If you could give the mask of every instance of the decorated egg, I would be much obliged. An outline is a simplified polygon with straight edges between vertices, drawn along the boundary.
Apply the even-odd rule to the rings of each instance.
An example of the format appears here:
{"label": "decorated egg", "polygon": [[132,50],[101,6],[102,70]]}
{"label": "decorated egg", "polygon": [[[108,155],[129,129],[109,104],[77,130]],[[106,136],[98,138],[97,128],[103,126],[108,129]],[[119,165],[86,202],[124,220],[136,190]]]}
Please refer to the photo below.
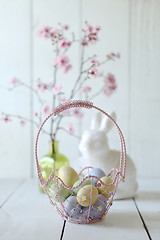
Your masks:
{"label": "decorated egg", "polygon": [[83,207],[83,213],[84,211],[83,215],[85,219],[89,219],[87,218],[93,219],[97,219],[101,217],[99,216],[102,216],[105,211],[107,204],[107,199],[102,195],[98,195],[98,197],[95,203],[91,206],[90,211],[89,213],[89,207]]}
{"label": "decorated egg", "polygon": [[[106,186],[100,183],[100,182],[99,180],[97,184],[98,188],[98,192],[104,196],[105,196],[106,199],[109,199],[111,195],[112,191],[114,191],[115,187],[114,184],[110,186]],[[112,184],[113,180],[109,177],[105,176],[106,177],[102,177],[100,180],[105,184],[108,185],[108,184]]]}
{"label": "decorated egg", "polygon": [[67,189],[62,185],[58,184],[58,185],[57,187],[57,183],[52,183],[47,189],[48,194],[49,192],[50,197],[54,198],[55,201],[60,202],[60,201],[62,202],[66,201],[64,200],[70,196],[70,191]]}
{"label": "decorated egg", "polygon": [[63,166],[59,169],[58,173],[58,177],[63,181],[66,186],[71,187],[72,187],[75,182],[78,181],[79,177],[77,173],[72,167],[68,166]]}
{"label": "decorated egg", "polygon": [[[90,171],[89,175],[98,177],[99,179],[107,175],[105,173],[102,169],[98,168],[94,168]],[[89,178],[91,179],[91,182],[93,178],[93,181],[96,185],[98,181],[98,179],[94,177]]]}
{"label": "decorated egg", "polygon": [[[90,185],[91,183],[92,182],[88,179],[85,179],[81,184],[80,186],[74,189],[73,190],[74,194],[76,194],[77,196],[77,194],[80,189],[81,188],[86,185]],[[82,180],[79,180],[75,183],[74,183],[73,187],[75,187],[79,185]]]}
{"label": "decorated egg", "polygon": [[80,189],[77,194],[77,200],[80,205],[86,207],[95,202],[98,196],[98,192],[97,188],[93,185],[87,185],[81,188]]}
{"label": "decorated egg", "polygon": [[70,218],[72,218],[76,219],[80,218],[81,215],[83,210],[82,211],[82,207],[78,204],[76,197],[77,196],[71,196],[67,198],[64,203],[64,209]]}

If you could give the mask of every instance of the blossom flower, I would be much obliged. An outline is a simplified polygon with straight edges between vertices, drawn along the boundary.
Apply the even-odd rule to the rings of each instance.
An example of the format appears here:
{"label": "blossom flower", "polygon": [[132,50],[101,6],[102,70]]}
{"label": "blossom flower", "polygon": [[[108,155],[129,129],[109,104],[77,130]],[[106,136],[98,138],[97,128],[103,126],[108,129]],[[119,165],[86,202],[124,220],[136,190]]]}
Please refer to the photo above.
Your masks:
{"label": "blossom flower", "polygon": [[74,129],[72,123],[69,123],[66,128],[67,132],[72,135],[74,134]]}
{"label": "blossom flower", "polygon": [[20,80],[16,78],[13,78],[9,80],[9,84],[14,85],[18,84],[19,82],[20,84]]}
{"label": "blossom flower", "polygon": [[83,93],[87,94],[91,91],[91,87],[87,86],[83,86],[81,90]]}
{"label": "blossom flower", "polygon": [[23,127],[26,123],[24,120],[21,120],[20,123]]}
{"label": "blossom flower", "polygon": [[116,88],[117,87],[116,84],[116,80],[114,75],[110,73],[109,73],[105,79],[104,80],[105,85],[104,86],[103,93],[108,96],[112,95],[112,94]]}
{"label": "blossom flower", "polygon": [[45,92],[47,88],[47,84],[43,83],[42,84],[39,80],[36,85],[37,90],[43,92]]}
{"label": "blossom flower", "polygon": [[83,113],[79,108],[75,108],[75,110],[74,108],[72,112],[75,117],[80,119],[81,118],[83,117]]}
{"label": "blossom flower", "polygon": [[6,123],[12,120],[8,117],[10,116],[8,116],[7,115],[3,117],[3,121]]}
{"label": "blossom flower", "polygon": [[68,30],[69,28],[69,26],[67,25],[65,25],[63,26],[64,30]]}
{"label": "blossom flower", "polygon": [[48,38],[50,38],[51,34],[50,36],[50,32],[51,28],[47,26],[43,26],[38,30],[37,35],[39,37],[43,37],[47,39]]}
{"label": "blossom flower", "polygon": [[43,104],[41,108],[41,111],[42,115],[46,116],[47,115],[49,114],[50,109],[48,105],[47,104]]}
{"label": "blossom flower", "polygon": [[63,39],[60,39],[58,43],[58,47],[61,48],[69,47],[70,46],[70,42],[68,42],[65,38],[61,38]]}
{"label": "blossom flower", "polygon": [[56,66],[64,67],[67,63],[68,65],[69,60],[68,57],[62,54],[61,54],[56,57],[55,58],[53,61],[53,64]]}
{"label": "blossom flower", "polygon": [[72,65],[70,64],[66,65],[62,68],[62,71],[64,74],[68,72],[72,67]]}
{"label": "blossom flower", "polygon": [[36,117],[39,115],[37,114],[39,113],[35,112],[32,114]]}
{"label": "blossom flower", "polygon": [[54,95],[59,92],[62,88],[63,87],[59,84],[57,84],[53,87],[52,92],[53,96]]}
{"label": "blossom flower", "polygon": [[95,77],[96,75],[97,77],[97,73],[98,73],[96,68],[95,67],[91,67],[88,72],[89,74]]}

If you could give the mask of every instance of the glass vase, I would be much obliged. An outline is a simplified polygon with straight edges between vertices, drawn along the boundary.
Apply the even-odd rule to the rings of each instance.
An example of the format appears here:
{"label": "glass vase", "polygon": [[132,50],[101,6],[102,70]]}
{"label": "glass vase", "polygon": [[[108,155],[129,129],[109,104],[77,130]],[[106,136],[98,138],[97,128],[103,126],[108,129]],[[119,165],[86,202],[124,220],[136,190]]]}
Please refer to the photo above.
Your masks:
{"label": "glass vase", "polygon": [[[69,165],[69,160],[63,154],[59,153],[59,142],[54,140],[52,140],[49,145],[49,153],[40,158],[39,163],[40,168],[42,175],[45,181],[46,180],[47,180],[51,173],[54,169],[58,169],[63,166],[65,165]],[[40,185],[39,184],[39,188],[40,192],[44,192]]]}

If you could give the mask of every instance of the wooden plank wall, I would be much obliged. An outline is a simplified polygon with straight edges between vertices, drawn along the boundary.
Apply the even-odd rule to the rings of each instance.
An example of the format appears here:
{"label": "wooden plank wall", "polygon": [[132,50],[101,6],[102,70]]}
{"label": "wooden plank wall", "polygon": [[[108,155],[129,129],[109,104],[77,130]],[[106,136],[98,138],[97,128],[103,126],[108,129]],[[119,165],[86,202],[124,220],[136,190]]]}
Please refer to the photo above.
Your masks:
{"label": "wooden plank wall", "polygon": [[[33,86],[36,79],[40,77],[45,80],[50,80],[52,73],[52,69],[51,65],[52,55],[50,45],[48,41],[36,38],[36,31],[43,25],[55,25],[59,22],[68,23],[75,33],[80,36],[80,28],[85,20],[94,24],[99,24],[102,28],[100,35],[100,42],[94,47],[87,51],[86,55],[97,52],[101,59],[106,52],[117,51],[121,53],[121,60],[107,65],[107,71],[113,72],[117,78],[118,86],[117,93],[108,100],[102,96],[95,100],[95,104],[101,107],[110,113],[112,110],[116,110],[118,122],[122,128],[126,139],[128,152],[132,157],[137,167],[139,177],[160,177],[159,167],[160,169],[160,153],[159,149],[160,139],[160,128],[159,124],[160,112],[160,85],[159,81],[160,71],[159,65],[160,59],[160,1],[156,0],[85,0],[68,1],[62,0],[29,0],[15,0],[14,2],[10,0],[0,0],[0,26],[2,30],[0,33],[0,63],[1,67],[0,72],[0,111],[16,113],[20,112],[27,116],[31,116],[37,105],[36,99],[27,91],[20,89],[10,92],[7,91],[7,84],[9,79],[16,76]],[[17,178],[32,176],[34,173],[33,141],[34,137],[33,129],[29,124],[23,128],[16,122],[5,124],[0,121],[0,154],[1,160],[0,177],[19,177]],[[80,54],[80,49],[76,46],[70,54],[70,56],[74,62],[74,70],[66,77],[62,81],[66,89],[72,85],[77,74]],[[78,151],[68,151],[70,145],[75,144],[76,150],[79,143],[71,138],[68,139],[67,135],[63,135],[63,140],[66,144],[61,144],[61,150],[69,156],[72,166],[78,157]],[[89,124],[90,114],[83,124],[83,129],[87,128]],[[118,147],[118,143],[113,141],[111,136],[111,146]],[[47,148],[47,144],[43,138],[40,144]],[[98,87],[98,83],[94,82],[94,87]],[[78,122],[75,122],[76,126],[79,126]]]}

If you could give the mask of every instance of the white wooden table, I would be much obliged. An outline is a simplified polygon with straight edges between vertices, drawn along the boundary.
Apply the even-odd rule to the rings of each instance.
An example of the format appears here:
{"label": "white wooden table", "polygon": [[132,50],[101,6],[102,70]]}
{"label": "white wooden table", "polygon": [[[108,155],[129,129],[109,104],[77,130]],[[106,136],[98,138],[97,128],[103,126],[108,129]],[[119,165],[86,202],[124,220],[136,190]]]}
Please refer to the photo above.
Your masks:
{"label": "white wooden table", "polygon": [[78,240],[117,239],[141,240],[145,239],[149,239],[160,240],[160,179],[148,180],[149,179],[139,180],[139,191],[135,199],[115,201],[109,212],[101,222],[90,224],[76,224],[64,222],[49,202],[45,194],[39,193],[36,180],[31,179],[27,180],[0,180],[0,240],[24,240],[22,239],[31,240],[41,239],[50,240],[57,240],[61,239],[66,240]]}

